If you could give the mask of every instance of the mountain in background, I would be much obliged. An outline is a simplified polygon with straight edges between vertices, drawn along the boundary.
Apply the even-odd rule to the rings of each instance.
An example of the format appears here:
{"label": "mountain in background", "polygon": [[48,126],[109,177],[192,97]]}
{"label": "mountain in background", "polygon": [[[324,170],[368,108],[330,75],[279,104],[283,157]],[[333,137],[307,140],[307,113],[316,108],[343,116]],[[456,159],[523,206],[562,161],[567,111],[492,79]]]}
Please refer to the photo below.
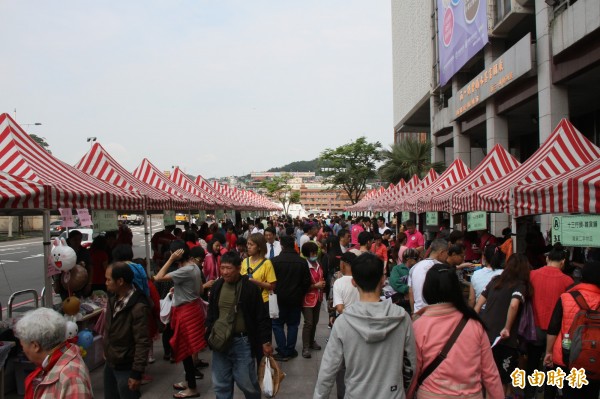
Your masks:
{"label": "mountain in background", "polygon": [[320,175],[320,171],[318,165],[318,158],[308,161],[298,161],[290,163],[281,167],[271,168],[266,172],[316,172],[316,175]]}

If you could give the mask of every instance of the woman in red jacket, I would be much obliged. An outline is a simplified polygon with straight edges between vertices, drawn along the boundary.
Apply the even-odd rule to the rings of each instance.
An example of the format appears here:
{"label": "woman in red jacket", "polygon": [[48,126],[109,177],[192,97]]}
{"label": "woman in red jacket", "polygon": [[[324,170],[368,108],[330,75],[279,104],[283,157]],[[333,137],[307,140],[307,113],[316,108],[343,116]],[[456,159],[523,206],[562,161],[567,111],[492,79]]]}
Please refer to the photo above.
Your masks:
{"label": "woman in red jacket", "polygon": [[[600,262],[587,262],[582,269],[582,282],[571,289],[566,293],[562,294],[556,305],[548,326],[547,337],[546,355],[543,363],[548,367],[559,366],[568,374],[567,362],[563,359],[562,344],[564,334],[569,333],[576,314],[581,310],[575,299],[573,293],[581,295],[590,309],[598,310],[600,306]],[[578,388],[571,387],[565,379],[563,390],[563,399],[569,399],[573,398],[580,399],[598,399],[600,391],[600,379],[591,378],[588,372],[587,379],[589,383]],[[598,364],[595,370],[586,370],[598,374]]]}

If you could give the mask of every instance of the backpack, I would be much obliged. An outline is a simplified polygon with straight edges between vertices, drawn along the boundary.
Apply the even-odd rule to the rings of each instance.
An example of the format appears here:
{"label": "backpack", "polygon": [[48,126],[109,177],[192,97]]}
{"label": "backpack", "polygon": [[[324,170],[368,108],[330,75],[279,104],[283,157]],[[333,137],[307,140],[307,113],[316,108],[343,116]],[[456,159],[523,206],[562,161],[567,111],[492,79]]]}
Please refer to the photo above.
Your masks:
{"label": "backpack", "polygon": [[587,379],[596,380],[600,379],[600,309],[591,310],[581,293],[577,291],[572,291],[571,294],[576,302],[580,309],[576,314],[569,330],[569,334],[572,341],[568,358],[568,367],[578,369],[582,368],[586,370]]}

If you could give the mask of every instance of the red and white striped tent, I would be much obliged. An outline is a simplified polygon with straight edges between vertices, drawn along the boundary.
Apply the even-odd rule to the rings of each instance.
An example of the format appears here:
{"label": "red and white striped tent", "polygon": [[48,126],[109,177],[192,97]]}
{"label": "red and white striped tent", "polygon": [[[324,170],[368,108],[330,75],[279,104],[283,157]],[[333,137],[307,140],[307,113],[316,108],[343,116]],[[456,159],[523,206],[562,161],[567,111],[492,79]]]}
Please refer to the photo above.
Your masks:
{"label": "red and white striped tent", "polygon": [[180,187],[187,192],[197,197],[203,198],[201,199],[206,202],[207,206],[213,209],[216,207],[222,207],[222,202],[220,198],[215,197],[210,193],[195,184],[193,180],[178,167],[176,167],[169,178]]}
{"label": "red and white striped tent", "polygon": [[401,186],[397,185],[395,189],[385,201],[382,205],[387,210],[391,210],[396,211],[395,206],[396,201],[402,198],[406,194],[411,192],[414,188],[418,186],[420,182],[420,180],[417,175],[413,175],[408,181]]}
{"label": "red and white striped tent", "polygon": [[511,213],[511,203],[514,204],[511,198],[514,188],[520,185],[531,184],[569,171],[592,162],[600,157],[600,149],[583,136],[568,120],[562,119],[551,135],[533,155],[517,169],[503,177],[492,182],[476,192],[461,193],[457,197],[463,199],[470,196],[474,199],[474,204],[469,210],[479,210],[493,212]]}
{"label": "red and white striped tent", "polygon": [[239,208],[243,205],[240,203],[236,203],[230,196],[229,190],[228,189],[226,185],[222,185],[217,182],[218,181],[213,181],[213,187],[216,192],[223,198],[223,201],[226,201],[229,205],[229,207],[233,209],[238,208]]}
{"label": "red and white striped tent", "polygon": [[399,211],[407,211],[414,212],[415,210],[411,209],[411,204],[416,202],[420,193],[424,190],[435,181],[436,181],[439,175],[434,169],[430,169],[423,179],[421,180],[419,184],[410,191],[405,191],[404,195],[396,200],[396,202],[394,206],[394,210]]}
{"label": "red and white striped tent", "polygon": [[202,199],[187,192],[165,176],[162,172],[151,163],[148,159],[144,158],[139,166],[133,172],[134,177],[172,196],[184,199],[188,202],[187,210],[206,209],[206,204]]}
{"label": "red and white striped tent", "polygon": [[528,215],[556,213],[579,213],[596,214],[600,213],[600,158],[586,165],[560,175],[528,185],[523,185],[515,187],[514,204],[515,217]]}
{"label": "red and white striped tent", "polygon": [[363,198],[356,203],[350,207],[349,206],[348,210],[355,211],[364,211],[368,210],[366,205],[377,193],[377,189],[373,189],[368,191],[367,192],[363,197]]}
{"label": "red and white striped tent", "polygon": [[51,190],[51,187],[45,187],[40,184],[10,175],[4,172],[0,172],[0,212],[4,209],[39,209],[43,207],[44,197],[46,189]]}
{"label": "red and white striped tent", "polygon": [[52,190],[45,190],[45,194],[38,204],[41,209],[76,208],[109,209],[142,209],[143,205],[142,198],[138,193],[122,190],[86,174],[56,158],[31,139],[9,115],[5,113],[0,115],[0,170],[13,176],[33,182],[46,187],[52,187]]}
{"label": "red and white striped tent", "polygon": [[200,175],[198,175],[195,180],[195,184],[208,193],[213,197],[219,199],[219,202],[226,204],[230,203],[230,200],[219,192],[205,179]]}
{"label": "red and white striped tent", "polygon": [[464,162],[459,157],[432,183],[426,188],[420,192],[418,196],[412,198],[407,201],[411,210],[416,213],[421,213],[433,210],[429,204],[430,199],[446,191],[460,182],[470,174],[470,170]]}
{"label": "red and white striped tent", "polygon": [[403,178],[396,185],[391,182],[387,189],[377,198],[373,202],[372,209],[376,211],[387,211],[387,207],[385,205],[395,191],[403,187],[405,183]]}
{"label": "red and white striped tent", "polygon": [[451,213],[459,213],[468,211],[458,206],[452,207],[458,203],[452,199],[458,194],[467,191],[475,191],[489,183],[497,180],[503,176],[516,169],[520,164],[513,156],[500,145],[496,144],[493,148],[473,171],[461,181],[447,190],[427,199],[427,206],[432,211],[439,211]]}
{"label": "red and white striped tent", "polygon": [[386,189],[383,186],[372,190],[360,201],[355,205],[359,205],[355,209],[362,211],[374,211],[373,206],[378,199],[382,196]]}
{"label": "red and white striped tent", "polygon": [[75,167],[83,172],[93,176],[110,184],[126,190],[140,193],[144,198],[144,210],[158,210],[187,209],[187,201],[179,197],[173,196],[146,183],[136,178],[116,161],[104,148],[101,144],[96,142],[92,147],[75,166]]}

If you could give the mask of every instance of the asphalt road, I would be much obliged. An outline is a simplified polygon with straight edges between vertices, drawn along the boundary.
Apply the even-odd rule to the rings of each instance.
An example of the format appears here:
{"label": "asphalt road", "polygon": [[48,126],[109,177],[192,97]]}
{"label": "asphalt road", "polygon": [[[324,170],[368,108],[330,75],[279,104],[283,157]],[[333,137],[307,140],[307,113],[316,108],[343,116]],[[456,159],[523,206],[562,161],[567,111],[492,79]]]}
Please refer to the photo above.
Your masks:
{"label": "asphalt road", "polygon": [[[6,308],[10,295],[15,292],[26,289],[35,289],[39,293],[43,287],[43,272],[45,272],[45,263],[43,253],[42,238],[32,238],[29,239],[10,241],[0,244],[0,304],[3,309],[2,314],[6,317]],[[130,226],[133,233],[133,244],[134,257],[145,257],[144,236],[144,230],[143,226]],[[152,233],[162,229],[162,221],[152,221]],[[14,300],[18,303],[30,300],[34,296],[29,296],[23,295]]]}

